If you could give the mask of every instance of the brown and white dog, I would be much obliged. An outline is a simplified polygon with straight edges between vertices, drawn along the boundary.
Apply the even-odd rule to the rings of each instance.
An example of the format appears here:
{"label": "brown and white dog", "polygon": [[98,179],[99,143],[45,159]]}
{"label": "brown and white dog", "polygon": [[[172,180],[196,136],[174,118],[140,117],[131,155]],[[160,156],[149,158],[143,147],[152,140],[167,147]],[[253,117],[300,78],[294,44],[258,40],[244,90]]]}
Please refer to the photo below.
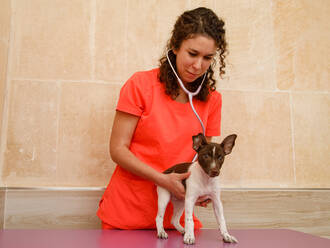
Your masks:
{"label": "brown and white dog", "polygon": [[[213,204],[213,208],[220,231],[225,242],[233,243],[237,242],[236,238],[232,236],[228,233],[223,212],[223,207],[220,198],[220,193],[219,178],[220,170],[224,161],[224,157],[232,151],[237,135],[233,134],[226,137],[221,144],[213,143],[208,143],[204,135],[201,133],[193,137],[193,148],[198,154],[198,160],[193,163],[184,163],[176,165],[165,171],[164,173],[184,173],[190,170],[191,174],[183,183],[186,189],[185,200],[179,200],[173,196],[165,189],[161,187],[157,186],[158,200],[158,211],[156,219],[157,233],[158,238],[167,239],[168,236],[163,227],[163,219],[166,208],[170,200],[173,202],[173,215],[171,221],[175,228],[184,235],[183,242],[186,244],[195,244],[193,213],[194,206],[197,200],[202,201],[207,199],[211,199]],[[180,218],[182,215],[185,208],[185,229],[180,224]]]}

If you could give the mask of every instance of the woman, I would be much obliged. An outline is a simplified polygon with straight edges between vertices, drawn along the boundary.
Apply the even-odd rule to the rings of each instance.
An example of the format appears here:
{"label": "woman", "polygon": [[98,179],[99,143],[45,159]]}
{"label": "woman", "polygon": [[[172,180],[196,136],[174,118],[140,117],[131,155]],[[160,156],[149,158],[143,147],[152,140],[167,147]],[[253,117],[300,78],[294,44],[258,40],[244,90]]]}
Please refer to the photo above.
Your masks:
{"label": "woman", "polygon": [[[178,163],[191,161],[195,155],[192,147],[192,136],[203,131],[200,123],[192,111],[186,94],[179,85],[176,77],[166,57],[167,52],[173,66],[186,88],[191,91],[195,91],[201,83],[206,72],[207,73],[200,93],[193,99],[193,103],[205,127],[205,134],[208,140],[213,136],[220,136],[221,102],[221,95],[215,89],[215,84],[213,67],[218,54],[220,69],[220,77],[224,72],[225,64],[224,60],[226,49],[224,22],[217,17],[214,12],[206,8],[199,8],[184,12],[176,21],[165,55],[160,60],[160,67],[149,71],[137,72],[122,87],[117,107],[110,140],[110,153],[113,161],[118,164],[107,188],[99,204],[98,216],[102,221],[102,228],[107,229],[117,228],[122,229],[148,229],[155,228],[155,219],[157,212],[157,200],[156,185],[166,188],[176,197],[180,199],[184,198],[185,190],[181,181],[189,176],[189,172],[182,174],[162,174],[166,169]],[[172,207],[170,203],[164,218],[164,228],[173,228],[169,221],[172,214]],[[201,223],[195,218],[195,228],[201,228]]]}

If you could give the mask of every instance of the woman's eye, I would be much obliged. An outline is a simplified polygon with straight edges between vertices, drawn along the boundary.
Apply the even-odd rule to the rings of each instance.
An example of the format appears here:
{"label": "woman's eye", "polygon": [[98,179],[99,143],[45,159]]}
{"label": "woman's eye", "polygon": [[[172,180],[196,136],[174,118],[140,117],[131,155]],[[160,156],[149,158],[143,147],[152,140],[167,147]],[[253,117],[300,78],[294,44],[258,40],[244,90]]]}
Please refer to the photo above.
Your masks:
{"label": "woman's eye", "polygon": [[197,54],[190,52],[189,51],[189,55],[193,57],[197,56]]}
{"label": "woman's eye", "polygon": [[205,57],[206,60],[212,60],[213,57]]}

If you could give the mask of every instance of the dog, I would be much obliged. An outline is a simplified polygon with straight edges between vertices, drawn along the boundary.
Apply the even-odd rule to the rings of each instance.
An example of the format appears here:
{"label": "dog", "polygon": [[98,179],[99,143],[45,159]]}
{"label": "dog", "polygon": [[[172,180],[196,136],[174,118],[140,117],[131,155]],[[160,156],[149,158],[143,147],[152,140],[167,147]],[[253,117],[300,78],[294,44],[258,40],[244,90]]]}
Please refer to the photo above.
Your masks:
{"label": "dog", "polygon": [[[174,166],[163,172],[166,174],[173,173],[184,173],[190,171],[191,173],[189,177],[183,181],[186,191],[184,200],[180,200],[175,197],[167,190],[157,185],[158,201],[158,210],[156,218],[157,236],[161,239],[167,239],[168,236],[163,227],[163,220],[166,207],[171,199],[173,206],[173,214],[171,222],[178,231],[184,235],[183,240],[185,244],[195,244],[193,213],[194,206],[197,201],[201,202],[211,198],[216,219],[224,242],[231,243],[238,243],[237,239],[228,233],[224,216],[222,203],[220,197],[219,174],[226,155],[230,154],[234,146],[237,135],[233,134],[226,137],[221,144],[213,143],[208,143],[204,135],[200,133],[193,137],[193,149],[198,153],[198,160],[193,163],[182,163]],[[183,213],[185,208],[185,228],[181,227],[180,220]]]}

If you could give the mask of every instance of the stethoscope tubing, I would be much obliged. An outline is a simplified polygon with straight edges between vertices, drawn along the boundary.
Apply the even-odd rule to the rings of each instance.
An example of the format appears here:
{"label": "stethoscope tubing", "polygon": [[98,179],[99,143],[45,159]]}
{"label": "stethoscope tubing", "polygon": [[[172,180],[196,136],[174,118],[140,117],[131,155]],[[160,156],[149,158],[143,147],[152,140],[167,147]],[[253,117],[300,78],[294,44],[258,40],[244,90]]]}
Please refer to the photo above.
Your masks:
{"label": "stethoscope tubing", "polygon": [[[203,123],[194,106],[192,101],[194,96],[198,95],[201,89],[207,74],[207,72],[205,73],[202,81],[200,85],[196,91],[195,92],[191,92],[185,88],[185,87],[182,81],[176,72],[172,64],[168,55],[169,51],[169,49],[166,53],[166,56],[170,66],[178,81],[180,86],[184,92],[188,95],[189,102],[192,110],[199,121],[201,125],[204,136],[205,134],[205,128]],[[197,152],[194,157],[192,162],[195,162],[197,158]]]}

